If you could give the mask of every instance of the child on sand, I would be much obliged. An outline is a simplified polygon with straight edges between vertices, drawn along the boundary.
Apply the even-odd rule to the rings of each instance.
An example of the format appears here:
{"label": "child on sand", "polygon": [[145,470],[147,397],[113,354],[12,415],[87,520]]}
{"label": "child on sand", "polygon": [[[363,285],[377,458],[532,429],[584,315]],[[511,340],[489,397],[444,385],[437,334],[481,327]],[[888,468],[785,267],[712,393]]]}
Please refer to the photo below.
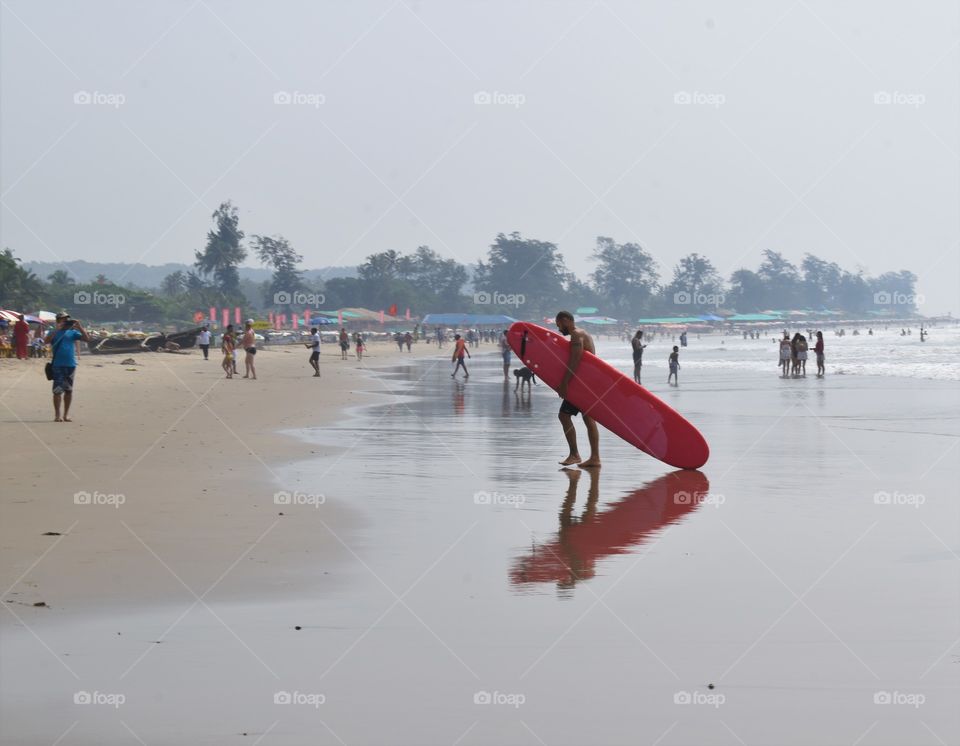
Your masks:
{"label": "child on sand", "polygon": [[671,383],[671,378],[675,379],[673,385],[678,385],[679,357],[679,349],[677,345],[673,346],[673,350],[668,359],[669,366],[668,385]]}

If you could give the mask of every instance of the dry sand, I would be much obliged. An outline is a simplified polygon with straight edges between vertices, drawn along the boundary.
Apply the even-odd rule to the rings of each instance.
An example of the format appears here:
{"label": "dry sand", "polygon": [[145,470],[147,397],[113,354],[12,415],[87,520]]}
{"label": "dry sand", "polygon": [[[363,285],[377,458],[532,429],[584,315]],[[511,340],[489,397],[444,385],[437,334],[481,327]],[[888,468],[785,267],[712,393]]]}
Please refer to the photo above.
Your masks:
{"label": "dry sand", "polygon": [[[429,355],[440,359],[436,346],[421,343],[402,355],[392,343],[373,344],[361,366],[351,354],[345,362],[331,344],[321,353],[321,379],[312,378],[304,347],[271,347],[257,354],[258,380],[224,379],[218,353],[205,362],[198,350],[182,355],[147,353],[135,355],[136,365],[121,365],[124,355],[81,357],[70,423],[53,423],[50,384],[43,378],[43,361],[0,360],[0,398],[6,435],[2,455],[3,490],[0,560],[4,601],[24,624],[39,615],[57,614],[83,607],[162,601],[166,594],[182,598],[186,590],[163,565],[189,580],[190,587],[205,589],[268,531],[284,538],[269,545],[278,551],[301,552],[305,542],[295,522],[277,523],[284,506],[273,505],[278,463],[332,455],[336,449],[317,447],[277,432],[335,421],[346,408],[386,394],[386,384],[370,372],[377,366]],[[307,542],[318,558],[337,549],[326,543]],[[350,516],[333,508],[325,512],[328,522],[351,521]],[[279,584],[272,564],[258,588]],[[76,493],[90,493],[92,504],[75,504]],[[229,575],[218,585],[218,594],[230,592]]]}

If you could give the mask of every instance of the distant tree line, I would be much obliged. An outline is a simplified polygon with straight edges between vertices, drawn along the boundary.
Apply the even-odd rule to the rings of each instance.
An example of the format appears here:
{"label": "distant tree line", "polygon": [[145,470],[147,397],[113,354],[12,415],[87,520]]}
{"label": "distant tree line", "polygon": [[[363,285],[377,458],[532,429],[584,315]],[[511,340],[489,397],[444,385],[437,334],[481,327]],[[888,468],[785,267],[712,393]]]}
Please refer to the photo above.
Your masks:
{"label": "distant tree line", "polygon": [[[678,260],[668,281],[662,283],[658,263],[650,252],[638,243],[618,243],[611,237],[598,237],[591,256],[596,269],[584,280],[569,271],[556,244],[513,234],[497,234],[484,259],[469,267],[421,245],[407,255],[394,249],[372,254],[358,267],[358,276],[305,282],[301,267],[303,258],[282,235],[253,235],[246,243],[236,207],[227,200],[213,213],[205,244],[195,252],[194,269],[167,274],[156,292],[125,286],[100,275],[93,283],[78,284],[62,269],[43,280],[24,268],[9,249],[0,254],[0,303],[3,307],[28,310],[38,308],[63,309],[89,320],[189,323],[195,312],[214,307],[244,307],[245,313],[296,312],[308,306],[320,311],[359,306],[381,311],[396,305],[399,314],[409,308],[415,316],[431,312],[505,313],[520,318],[548,317],[560,308],[595,307],[601,314],[624,320],[653,316],[696,316],[723,310],[744,313],[791,309],[834,310],[855,314],[895,306],[898,313],[916,311],[916,276],[906,269],[870,278],[861,268],[853,273],[808,252],[797,267],[776,250],[764,249],[758,269],[737,268],[725,281],[709,258],[693,252]],[[273,274],[267,282],[241,281],[238,270],[249,251]]]}

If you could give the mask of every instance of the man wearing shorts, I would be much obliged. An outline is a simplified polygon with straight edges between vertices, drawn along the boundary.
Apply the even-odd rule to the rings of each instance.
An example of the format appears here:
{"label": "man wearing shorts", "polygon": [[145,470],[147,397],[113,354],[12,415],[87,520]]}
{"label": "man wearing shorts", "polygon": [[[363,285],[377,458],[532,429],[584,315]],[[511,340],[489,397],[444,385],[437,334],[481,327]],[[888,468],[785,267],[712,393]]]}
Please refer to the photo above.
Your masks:
{"label": "man wearing shorts", "polygon": [[321,337],[317,327],[312,327],[311,330],[310,342],[304,345],[311,349],[309,361],[315,372],[313,377],[320,377],[319,364]]}
{"label": "man wearing shorts", "polygon": [[563,400],[558,414],[569,449],[569,454],[560,464],[564,466],[577,465],[582,468],[600,467],[599,444],[599,436],[597,424],[593,419],[584,413],[583,420],[586,425],[591,452],[587,460],[583,461],[579,455],[576,434],[572,418],[581,413],[579,409],[566,399],[568,385],[575,375],[584,351],[595,353],[594,342],[588,333],[575,327],[573,315],[567,311],[560,311],[556,317],[556,323],[559,331],[565,336],[569,336],[571,340],[570,354],[565,375],[557,391]]}
{"label": "man wearing shorts", "polygon": [[[72,395],[77,361],[76,340],[89,341],[89,337],[80,324],[64,313],[56,316],[56,328],[48,334],[45,341],[53,346],[52,371],[53,379],[52,383],[53,401],[56,422],[70,422],[69,412],[72,401]],[[63,404],[63,414],[61,418],[61,400]]]}
{"label": "man wearing shorts", "polygon": [[253,319],[247,319],[245,323],[245,328],[242,340],[242,345],[245,351],[245,374],[242,378],[251,378],[256,381],[256,374],[254,360],[257,351],[255,333],[253,329]]}

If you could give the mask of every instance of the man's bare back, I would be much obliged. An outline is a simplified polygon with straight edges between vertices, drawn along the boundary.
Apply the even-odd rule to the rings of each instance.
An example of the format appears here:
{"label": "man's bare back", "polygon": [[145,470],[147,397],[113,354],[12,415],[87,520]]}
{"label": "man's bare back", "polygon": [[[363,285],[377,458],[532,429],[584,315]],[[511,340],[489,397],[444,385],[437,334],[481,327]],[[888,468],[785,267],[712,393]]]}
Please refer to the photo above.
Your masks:
{"label": "man's bare back", "polygon": [[575,327],[573,316],[570,312],[563,311],[558,314],[556,320],[559,331],[571,339],[570,354],[565,375],[558,388],[558,392],[563,401],[560,408],[559,417],[569,449],[567,457],[560,462],[563,467],[577,465],[584,468],[600,467],[599,438],[597,424],[587,415],[583,413],[583,419],[587,428],[591,451],[590,457],[585,461],[581,459],[577,446],[577,441],[572,418],[581,413],[579,409],[566,400],[567,386],[575,376],[585,351],[595,354],[595,347],[591,336],[585,331]]}

